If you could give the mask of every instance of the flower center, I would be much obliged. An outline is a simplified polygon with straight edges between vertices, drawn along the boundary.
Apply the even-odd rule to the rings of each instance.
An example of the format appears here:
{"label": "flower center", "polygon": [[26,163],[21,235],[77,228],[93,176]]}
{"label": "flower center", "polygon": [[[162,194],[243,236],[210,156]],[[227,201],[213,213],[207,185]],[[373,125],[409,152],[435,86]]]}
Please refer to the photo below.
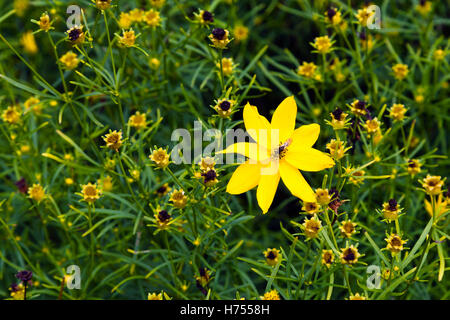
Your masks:
{"label": "flower center", "polygon": [[228,111],[230,109],[231,105],[229,101],[224,101],[222,102],[221,102],[219,106],[221,110],[226,111]]}
{"label": "flower center", "polygon": [[80,36],[82,32],[81,29],[76,28],[72,30],[69,33],[69,40],[72,41],[76,41]]}
{"label": "flower center", "polygon": [[276,159],[281,160],[285,155],[287,151],[288,146],[291,144],[292,140],[293,139],[288,139],[285,143],[281,144],[280,145],[278,148],[273,149],[271,158],[274,160]]}
{"label": "flower center", "polygon": [[158,217],[161,222],[165,222],[171,218],[167,211],[165,210],[163,210],[158,213]]}
{"label": "flower center", "polygon": [[218,40],[222,40],[225,36],[226,33],[224,29],[220,28],[216,28],[212,30],[212,34],[214,38]]}
{"label": "flower center", "polygon": [[96,189],[94,187],[88,186],[87,188],[86,186],[85,193],[88,196],[95,196],[97,193]]}
{"label": "flower center", "polygon": [[214,19],[211,12],[207,11],[204,11],[202,17],[204,21],[209,22],[213,22],[214,20]]}
{"label": "flower center", "polygon": [[392,211],[396,211],[397,209],[397,203],[395,199],[390,199],[388,203],[389,203],[389,210]]}
{"label": "flower center", "polygon": [[348,261],[353,261],[355,259],[355,255],[351,249],[348,249],[344,257],[345,260]]}

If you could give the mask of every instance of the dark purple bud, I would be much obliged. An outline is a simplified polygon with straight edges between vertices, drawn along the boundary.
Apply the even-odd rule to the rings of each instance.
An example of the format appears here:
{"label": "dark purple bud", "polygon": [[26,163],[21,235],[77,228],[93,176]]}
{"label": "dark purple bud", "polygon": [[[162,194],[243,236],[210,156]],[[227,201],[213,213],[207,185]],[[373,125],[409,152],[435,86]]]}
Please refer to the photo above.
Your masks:
{"label": "dark purple bud", "polygon": [[24,270],[19,272],[16,275],[17,278],[19,279],[23,282],[27,282],[31,280],[33,275],[31,271]]}
{"label": "dark purple bud", "polygon": [[397,201],[395,199],[391,199],[388,201],[389,207],[389,208],[392,212],[393,211],[397,210]]}
{"label": "dark purple bud", "polygon": [[214,20],[212,13],[208,11],[204,11],[202,17],[202,19],[206,22],[210,22],[211,24]]}
{"label": "dark purple bud", "polygon": [[23,178],[22,178],[15,183],[15,184],[18,188],[21,193],[26,193],[28,191],[28,187],[25,179]]}
{"label": "dark purple bud", "polygon": [[223,40],[226,34],[225,30],[221,28],[216,28],[212,30],[212,34],[215,39],[219,40]]}

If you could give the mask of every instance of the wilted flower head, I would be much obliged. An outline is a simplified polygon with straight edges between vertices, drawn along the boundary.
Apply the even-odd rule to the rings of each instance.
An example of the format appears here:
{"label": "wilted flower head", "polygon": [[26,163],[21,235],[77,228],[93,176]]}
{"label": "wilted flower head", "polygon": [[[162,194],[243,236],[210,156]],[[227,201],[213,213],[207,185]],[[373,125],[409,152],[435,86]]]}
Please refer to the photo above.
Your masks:
{"label": "wilted flower head", "polygon": [[23,282],[27,282],[31,280],[33,275],[32,271],[22,270],[24,271],[21,271],[16,274],[16,278],[17,278]]}
{"label": "wilted flower head", "polygon": [[314,215],[313,217],[309,219],[305,219],[305,222],[302,224],[304,228],[305,236],[309,239],[315,238],[317,237],[321,227],[321,222],[317,216],[318,215]]}
{"label": "wilted flower head", "polygon": [[421,164],[419,160],[417,159],[409,159],[407,163],[407,170],[410,175],[414,175],[420,172],[421,170]]}
{"label": "wilted flower head", "polygon": [[187,203],[187,197],[182,189],[178,190],[175,189],[172,193],[169,200],[171,201],[176,208],[180,208],[181,209],[185,207]]}

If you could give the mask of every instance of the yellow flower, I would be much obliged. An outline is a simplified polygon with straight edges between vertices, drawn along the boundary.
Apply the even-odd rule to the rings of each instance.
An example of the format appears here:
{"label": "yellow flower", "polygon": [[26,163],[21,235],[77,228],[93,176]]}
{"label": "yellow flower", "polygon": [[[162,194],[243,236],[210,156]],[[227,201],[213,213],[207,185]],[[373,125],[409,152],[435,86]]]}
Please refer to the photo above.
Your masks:
{"label": "yellow flower", "polygon": [[111,177],[110,176],[106,176],[106,177],[100,180],[98,180],[98,182],[101,187],[102,191],[110,192],[113,188],[113,182]]}
{"label": "yellow flower", "polygon": [[84,42],[85,40],[85,34],[82,29],[83,29],[83,26],[74,26],[67,31],[69,41],[74,45],[80,44]]}
{"label": "yellow flower", "polygon": [[317,188],[315,192],[315,196],[318,203],[322,205],[326,205],[331,201],[331,197],[329,193],[328,189]]}
{"label": "yellow flower", "polygon": [[157,294],[155,293],[148,293],[147,301],[148,300],[163,300],[163,296],[162,293]]}
{"label": "yellow flower", "polygon": [[342,248],[341,247],[341,251],[342,251],[340,255],[341,263],[344,264],[352,265],[356,263],[361,255],[359,253],[357,248],[352,245],[350,247]]}
{"label": "yellow flower", "polygon": [[24,51],[30,54],[35,54],[38,52],[38,48],[36,42],[35,43],[35,38],[32,32],[33,31],[27,31],[27,32],[23,34],[20,40],[20,42],[23,46],[24,47]]}
{"label": "yellow flower", "polygon": [[161,63],[160,60],[154,57],[149,59],[149,65],[151,69],[156,70],[158,69]]}
{"label": "yellow flower", "polygon": [[373,16],[375,12],[373,11],[369,11],[367,6],[362,9],[359,9],[356,14],[356,17],[361,25],[361,26],[366,27],[367,25],[368,19]]}
{"label": "yellow flower", "polygon": [[234,37],[237,42],[244,41],[248,38],[249,31],[248,27],[241,25],[237,25],[233,30]]}
{"label": "yellow flower", "polygon": [[167,229],[172,218],[169,213],[165,210],[159,210],[158,213],[155,213],[154,216],[156,220],[158,228],[162,230],[163,230]]}
{"label": "yellow flower", "polygon": [[364,126],[368,134],[371,135],[379,131],[380,129],[380,123],[377,118],[376,116],[375,118],[368,120],[367,119]]}
{"label": "yellow flower", "polygon": [[297,107],[294,97],[288,97],[278,106],[273,115],[271,123],[263,116],[258,113],[257,107],[248,104],[244,107],[243,116],[246,130],[256,143],[239,142],[230,146],[218,153],[238,153],[246,156],[250,159],[239,166],[232,176],[227,186],[227,192],[231,194],[238,194],[243,193],[257,186],[257,201],[264,214],[268,211],[273,201],[280,178],[293,195],[307,202],[315,202],[315,194],[298,169],[308,171],[319,171],[334,166],[334,162],[328,155],[312,147],[318,137],[321,127],[317,124],[305,125],[295,129]]}
{"label": "yellow flower", "polygon": [[119,43],[127,47],[129,47],[134,46],[136,37],[134,32],[133,29],[128,30],[130,31],[123,31],[123,33],[121,37],[119,37]]}
{"label": "yellow flower", "polygon": [[432,2],[430,1],[419,0],[419,4],[417,4],[415,8],[420,14],[424,16],[428,14],[432,9]]}
{"label": "yellow flower", "polygon": [[223,99],[219,99],[221,100],[218,100],[216,105],[214,108],[217,112],[220,117],[225,118],[229,118],[233,111],[233,108],[235,101],[231,100]]}
{"label": "yellow flower", "polygon": [[24,300],[25,296],[25,288],[22,282],[17,285],[14,285],[9,288],[10,292],[11,291],[10,295],[13,300]]}
{"label": "yellow flower", "polygon": [[357,185],[362,184],[364,181],[365,170],[360,170],[354,171],[354,168],[350,167],[346,168],[345,169],[346,174],[351,174],[348,178],[350,183]]}
{"label": "yellow flower", "polygon": [[366,36],[365,34],[361,34],[360,36],[360,40],[361,46],[364,50],[371,51],[371,50],[373,47],[374,43],[372,35],[370,35]]}
{"label": "yellow flower", "polygon": [[229,31],[221,28],[214,28],[209,36],[209,38],[213,44],[213,46],[219,49],[226,49],[228,44],[231,40],[229,38]]}
{"label": "yellow flower", "polygon": [[352,147],[345,148],[345,144],[347,144],[343,141],[339,141],[332,138],[328,144],[326,144],[326,147],[329,151],[330,155],[333,159],[338,160],[344,157],[346,151],[350,149]]}
{"label": "yellow flower", "polygon": [[145,12],[143,16],[143,21],[153,28],[161,25],[161,20],[160,13],[157,11],[153,9],[149,9],[151,10]]}
{"label": "yellow flower", "polygon": [[358,293],[354,294],[356,295],[351,295],[349,296],[349,300],[367,300],[367,298],[365,296],[361,295]]}
{"label": "yellow flower", "polygon": [[305,221],[302,225],[304,228],[305,236],[309,239],[315,238],[317,237],[321,227],[321,222],[318,218],[317,215],[314,214],[312,218],[308,219],[305,219]]}
{"label": "yellow flower", "polygon": [[440,194],[442,186],[443,186],[445,181],[441,180],[441,176],[432,176],[428,174],[422,181],[420,181],[427,194],[432,195],[436,195]]}
{"label": "yellow flower", "polygon": [[49,15],[47,13],[43,13],[40,18],[39,23],[39,25],[40,29],[46,32],[48,32],[51,28],[51,24]]}
{"label": "yellow flower", "polygon": [[366,115],[367,111],[366,106],[367,108],[367,104],[365,101],[361,101],[356,99],[350,105],[351,112],[357,116],[362,116]]}
{"label": "yellow flower", "polygon": [[29,0],[14,0],[13,7],[17,16],[22,17],[29,6]]}
{"label": "yellow flower", "polygon": [[333,43],[329,37],[327,36],[322,36],[320,37],[316,37],[313,44],[312,45],[319,53],[324,54],[325,54],[331,51],[330,49],[331,49]]}
{"label": "yellow flower", "polygon": [[[224,76],[229,76],[232,74],[234,66],[233,59],[231,58],[222,58],[222,71]],[[220,71],[220,63],[219,61],[216,65],[216,66]]]}
{"label": "yellow flower", "polygon": [[137,129],[138,130],[145,128],[147,125],[146,118],[146,114],[141,114],[138,110],[134,115],[130,116],[129,121],[131,126]]}
{"label": "yellow flower", "polygon": [[396,121],[401,121],[403,120],[405,116],[404,116],[407,111],[407,110],[403,104],[393,104],[392,108],[390,110],[390,117],[394,119]]}
{"label": "yellow flower", "polygon": [[307,78],[314,78],[314,77],[317,67],[313,62],[309,62],[309,63],[304,61],[301,66],[299,66],[296,73]]}
{"label": "yellow flower", "polygon": [[156,166],[160,168],[164,168],[168,166],[170,157],[167,153],[167,151],[161,148],[157,149],[155,149],[149,157],[156,165]]}
{"label": "yellow flower", "polygon": [[115,130],[113,131],[109,130],[109,133],[104,136],[103,139],[106,143],[106,146],[109,148],[118,152],[118,150],[121,146],[123,142],[122,139],[122,132],[121,130],[117,131]]}
{"label": "yellow flower", "polygon": [[180,208],[181,209],[185,207],[187,203],[187,197],[182,189],[178,190],[175,189],[172,193],[170,197],[169,201],[171,201],[176,208]]}
{"label": "yellow flower", "polygon": [[83,198],[83,200],[91,204],[93,203],[100,198],[100,193],[101,193],[96,184],[92,184],[89,182],[88,184],[80,186],[82,187],[82,191],[81,191]]}
{"label": "yellow flower", "polygon": [[120,15],[118,23],[120,28],[123,29],[129,29],[133,21],[130,14],[125,12],[121,12]]}
{"label": "yellow flower", "polygon": [[[144,11],[141,9],[136,8],[128,12],[130,18],[132,22],[140,22],[144,20],[145,11]],[[156,14],[148,17],[154,19],[155,18]],[[159,12],[158,13],[157,11],[157,16],[159,20]]]}
{"label": "yellow flower", "polygon": [[313,214],[318,213],[318,212],[320,208],[317,202],[304,202],[302,207],[301,209],[308,213],[312,215]]}
{"label": "yellow flower", "polygon": [[409,159],[407,165],[407,170],[409,174],[414,176],[416,174],[420,172],[421,172],[421,165],[419,160],[417,159]]}
{"label": "yellow flower", "polygon": [[339,228],[341,232],[341,233],[344,237],[349,238],[355,233],[356,233],[356,223],[354,223],[350,220],[348,220],[342,222],[340,227]]}
{"label": "yellow flower", "polygon": [[199,284],[203,287],[205,287],[209,282],[211,278],[211,271],[206,268],[199,268],[199,273],[198,277],[196,274],[195,278]]}
{"label": "yellow flower", "polygon": [[165,183],[157,189],[156,189],[155,193],[159,196],[157,197],[162,197],[169,193],[171,190],[171,189],[168,184],[169,183]]}
{"label": "yellow flower", "polygon": [[334,254],[332,250],[322,250],[322,264],[326,266],[328,268],[330,268],[331,265],[334,261]]}
{"label": "yellow flower", "polygon": [[446,55],[446,51],[445,51],[441,49],[436,49],[438,50],[435,50],[433,54],[433,58],[436,60],[442,60],[444,59]]}
{"label": "yellow flower", "polygon": [[387,243],[386,249],[390,251],[393,255],[394,254],[398,253],[403,250],[403,244],[404,244],[408,241],[406,240],[402,240],[401,237],[395,234],[391,234],[388,238],[384,238]]}
{"label": "yellow flower", "polygon": [[70,185],[71,185],[75,182],[74,181],[72,178],[68,177],[66,178],[65,179],[65,184]]}
{"label": "yellow flower", "polygon": [[61,55],[60,61],[64,66],[66,69],[71,70],[75,69],[78,65],[80,61],[75,53],[71,51],[69,51],[62,56]]}
{"label": "yellow flower", "polygon": [[[438,219],[442,214],[446,212],[447,208],[447,206],[449,203],[448,199],[443,199],[443,198],[442,194],[439,194],[435,206],[436,210],[436,214],[435,219]],[[425,207],[425,209],[430,216],[431,217],[433,217],[433,208],[431,203],[425,199],[424,201]]]}
{"label": "yellow flower", "polygon": [[33,184],[32,186],[28,188],[28,192],[29,198],[30,198],[38,202],[41,202],[46,196],[45,192],[43,188],[40,184]]}
{"label": "yellow flower", "polygon": [[18,106],[8,106],[6,110],[3,111],[2,116],[3,121],[7,122],[11,124],[16,124],[19,122],[21,114]]}
{"label": "yellow flower", "polygon": [[275,248],[271,249],[269,248],[263,252],[266,262],[269,266],[274,266],[279,262],[280,256],[280,251],[277,249]]}
{"label": "yellow flower", "polygon": [[339,130],[346,129],[348,125],[349,120],[347,120],[348,113],[343,112],[340,108],[336,108],[330,115],[332,119],[331,122],[327,120],[326,119],[326,123],[332,126],[334,130]]}
{"label": "yellow flower", "polygon": [[202,25],[206,25],[210,24],[214,22],[214,18],[212,13],[208,11],[204,10],[200,10],[199,13],[194,13],[194,14],[196,18]]}
{"label": "yellow flower", "polygon": [[398,219],[398,215],[400,214],[402,210],[395,199],[390,199],[387,203],[383,203],[383,207],[382,211],[384,218],[388,220],[389,221],[396,220]]}
{"label": "yellow flower", "polygon": [[394,73],[394,77],[398,80],[402,80],[406,77],[409,72],[408,66],[404,64],[397,64],[393,66],[392,69]]}
{"label": "yellow flower", "polygon": [[262,296],[260,296],[260,299],[263,300],[280,300],[280,297],[278,293],[275,289],[272,290],[267,292]]}
{"label": "yellow flower", "polygon": [[38,115],[42,113],[42,106],[39,99],[35,97],[29,97],[24,103],[25,108],[26,112],[30,111],[31,110],[36,114]]}
{"label": "yellow flower", "polygon": [[96,7],[101,10],[106,10],[110,8],[111,4],[111,1],[113,0],[96,0]]}
{"label": "yellow flower", "polygon": [[154,7],[155,7],[159,8],[163,6],[165,2],[165,0],[150,0],[150,4]]}
{"label": "yellow flower", "polygon": [[342,16],[340,11],[338,11],[334,8],[330,8],[329,10],[324,13],[325,17],[325,21],[329,24],[331,24],[335,26],[339,25],[342,21]]}
{"label": "yellow flower", "polygon": [[211,169],[207,171],[200,174],[203,178],[203,182],[207,187],[211,187],[218,183],[218,179],[217,178],[218,174],[217,173],[214,169]]}

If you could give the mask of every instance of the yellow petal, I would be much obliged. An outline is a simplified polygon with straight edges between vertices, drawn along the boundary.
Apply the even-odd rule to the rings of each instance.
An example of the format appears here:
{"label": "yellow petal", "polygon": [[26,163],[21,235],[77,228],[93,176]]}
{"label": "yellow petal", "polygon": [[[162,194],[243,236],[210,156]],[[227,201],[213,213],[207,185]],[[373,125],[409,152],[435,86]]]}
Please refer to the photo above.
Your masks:
{"label": "yellow petal", "polygon": [[304,125],[300,127],[295,130],[292,136],[292,141],[289,147],[289,150],[295,150],[308,148],[312,147],[317,140],[320,132],[320,126],[317,124],[310,124],[308,125]]}
{"label": "yellow petal", "polygon": [[217,154],[227,153],[234,153],[243,155],[253,160],[259,161],[263,161],[269,158],[269,154],[266,148],[262,147],[255,143],[242,142],[238,142],[229,146],[224,150],[217,152]]}
{"label": "yellow petal", "polygon": [[261,174],[257,192],[257,200],[260,207],[264,215],[268,211],[273,201],[278,185],[280,178],[280,174],[278,169],[275,174],[268,175],[268,174]]}
{"label": "yellow petal", "polygon": [[269,121],[263,116],[258,113],[257,107],[250,105],[248,102],[244,109],[243,114],[243,118],[246,129],[249,135],[259,144],[265,147],[270,146],[270,141],[271,127]]}
{"label": "yellow petal", "polygon": [[284,160],[281,160],[279,165],[281,178],[282,178],[283,182],[292,194],[297,197],[306,202],[315,202],[316,198],[314,193],[312,189],[299,171],[299,170],[292,166]]}
{"label": "yellow petal", "polygon": [[283,100],[277,108],[273,114],[271,124],[272,128],[279,130],[279,142],[283,143],[290,138],[294,131],[295,127],[296,118],[297,112],[297,106],[293,95]]}
{"label": "yellow petal", "polygon": [[259,164],[255,164],[243,163],[236,169],[231,178],[227,186],[227,192],[231,194],[240,194],[252,189],[258,185],[260,178],[260,172],[261,172]]}
{"label": "yellow petal", "polygon": [[318,150],[311,148],[306,149],[293,151],[288,150],[284,158],[289,164],[300,170],[305,171],[320,171],[331,167],[335,164],[332,158],[328,155]]}

